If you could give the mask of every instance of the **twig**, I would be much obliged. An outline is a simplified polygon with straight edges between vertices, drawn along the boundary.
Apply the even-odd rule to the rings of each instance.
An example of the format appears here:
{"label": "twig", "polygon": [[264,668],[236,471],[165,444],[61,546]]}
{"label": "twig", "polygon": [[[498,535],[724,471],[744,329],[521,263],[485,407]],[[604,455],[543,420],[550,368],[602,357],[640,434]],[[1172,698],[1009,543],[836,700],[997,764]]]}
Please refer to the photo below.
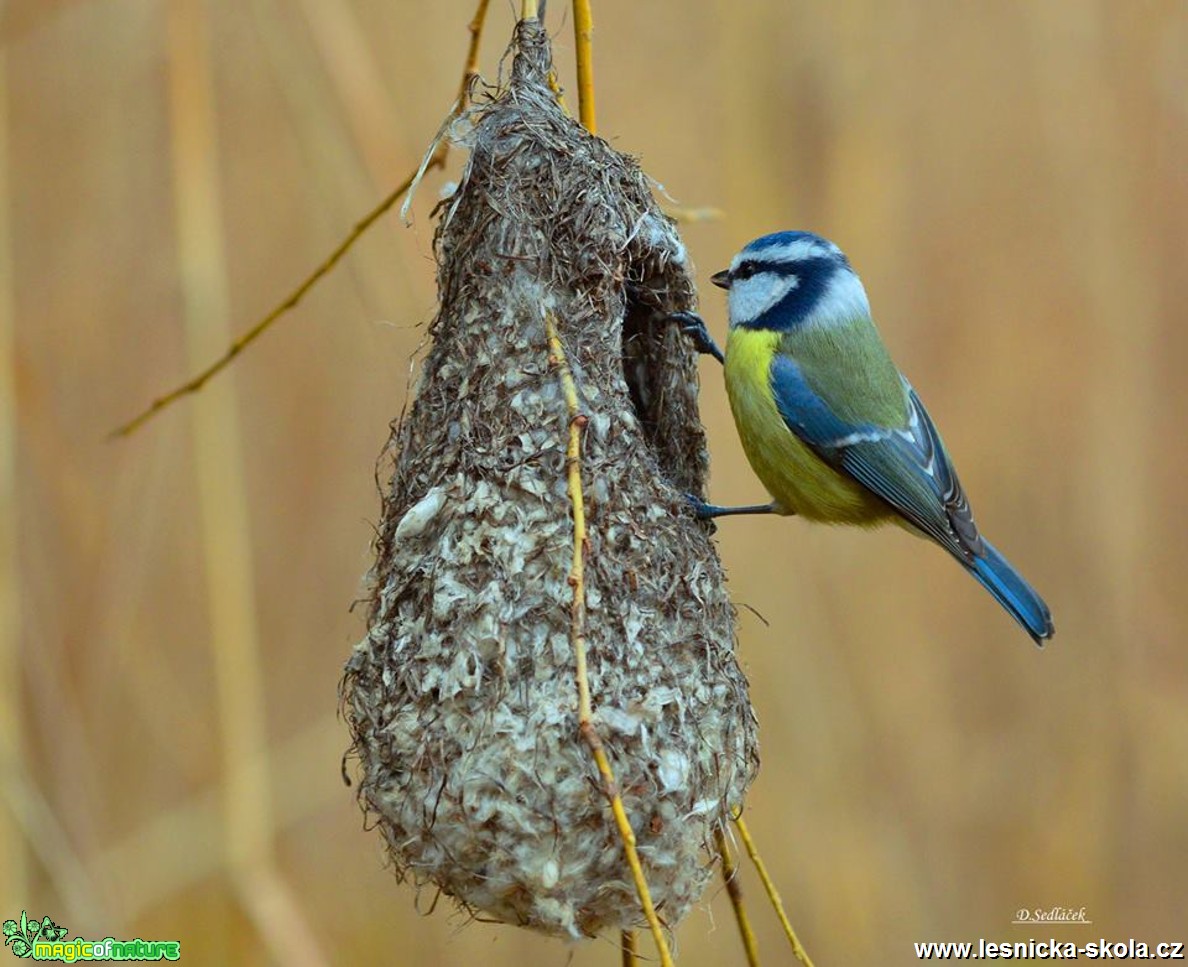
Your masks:
{"label": "twig", "polygon": [[554,68],[550,67],[547,80],[548,85],[556,100],[559,107],[566,117],[572,116],[565,101],[563,91],[559,82]]}
{"label": "twig", "polygon": [[621,932],[621,963],[622,967],[637,967],[637,937],[634,930],[625,930]]}
{"label": "twig", "polygon": [[741,838],[747,853],[758,873],[795,956],[806,967],[814,967],[812,962],[799,940],[786,913],[780,896],[759,854],[745,822],[739,814],[733,820]]}
{"label": "twig", "polygon": [[[196,471],[208,589],[210,633],[222,743],[223,803],[227,871],[242,905],[275,961],[313,966],[328,963],[290,888],[276,869],[271,791],[268,782],[264,676],[252,579],[252,553],[248,541],[249,523],[239,435],[239,416],[232,395],[217,392],[210,405],[195,412],[194,441]],[[185,0],[169,6],[169,82],[170,134],[178,252],[188,353],[204,353],[204,343],[227,323],[227,286],[222,227],[219,217],[215,112],[207,20],[201,0]],[[265,769],[257,769],[257,753],[264,758]]]}
{"label": "twig", "polygon": [[[317,966],[328,963],[290,887],[275,868],[275,833],[268,769],[254,769],[257,753],[267,762],[265,685],[252,576],[249,519],[237,407],[229,385],[206,406],[195,411],[193,441],[206,572],[211,644],[222,745],[226,867],[242,906],[275,961]],[[222,225],[219,219],[216,125],[207,18],[202,0],[178,0],[168,6],[169,108],[179,276],[182,281],[183,312],[188,352],[196,358],[225,323],[228,303]]]}
{"label": "twig", "polygon": [[[141,913],[166,898],[180,895],[204,880],[220,876],[224,859],[222,852],[209,847],[225,835],[222,801],[222,778],[211,781],[88,856],[85,863],[72,853],[62,868],[67,878],[54,888],[66,893],[95,879],[108,889],[93,891],[129,922],[135,922]],[[268,778],[275,834],[280,838],[340,802],[341,788],[330,782],[308,787],[302,797],[289,794],[308,776],[308,762],[333,761],[341,754],[341,723],[331,711],[289,738],[277,739],[270,747],[252,749],[249,767]],[[38,862],[49,867],[51,878],[56,868],[45,855],[50,849],[61,851],[69,839],[52,825],[53,811],[40,801],[31,816],[37,822],[28,830],[29,842],[38,847]],[[96,923],[110,917],[96,913],[88,918]],[[20,790],[3,787],[5,796]],[[111,870],[119,870],[118,878],[110,879]]]}
{"label": "twig", "polygon": [[558,370],[569,417],[567,454],[567,482],[574,526],[573,552],[569,583],[573,591],[571,608],[570,637],[574,652],[579,699],[579,733],[589,748],[595,761],[621,837],[640,903],[657,947],[662,967],[671,967],[673,962],[660,920],[655,910],[639,858],[635,838],[608,758],[593,721],[587,665],[585,629],[586,624],[584,562],[588,542],[581,474],[581,436],[588,419],[580,410],[576,383],[557,332],[555,315],[546,310],[544,319],[551,360]]}
{"label": "twig", "polygon": [[596,121],[592,47],[593,21],[590,0],[574,0],[573,7],[574,19],[576,63],[579,98],[579,115],[582,125],[592,134],[596,134]]}
{"label": "twig", "polygon": [[675,205],[661,206],[664,214],[679,224],[691,224],[703,222],[719,221],[725,218],[725,213],[722,209],[710,206],[690,207]]}
{"label": "twig", "polygon": [[[478,75],[477,63],[483,28],[490,0],[479,0],[475,15],[467,26],[471,36],[457,99],[458,106],[455,113],[460,114],[470,106],[470,91],[472,83]],[[443,150],[443,157],[448,148],[448,144]]]}
{"label": "twig", "polygon": [[[16,349],[15,305],[9,138],[10,134],[8,68],[7,52],[0,52],[0,774],[5,791],[25,772],[22,720],[25,697],[20,650],[22,619],[18,523],[17,454],[18,419],[17,402],[18,359]],[[15,909],[31,895],[29,887],[30,860],[12,805],[0,804],[0,870],[4,870],[4,881],[0,883],[0,900],[7,909]],[[30,838],[29,842],[36,847],[38,841]]]}
{"label": "twig", "polygon": [[[61,804],[50,801],[28,774],[21,762],[9,764],[0,786],[0,802],[12,825],[4,834],[18,841],[29,855],[22,859],[28,869],[36,862],[47,886],[61,897],[63,916],[91,922],[111,922],[115,915],[104,887],[111,870],[99,870],[95,875],[71,842],[71,835],[58,813]],[[0,880],[10,895],[4,899],[19,903],[28,903],[29,894],[19,895],[14,891],[23,884],[11,877],[20,870],[3,869],[4,880]]]}
{"label": "twig", "polygon": [[722,875],[735,915],[746,954],[748,963],[752,967],[758,967],[759,961],[757,940],[744,904],[741,886],[738,877],[738,869],[730,852],[724,829],[719,825],[715,830],[715,842],[722,864]]}
{"label": "twig", "polygon": [[[310,289],[333,269],[364,233],[406,193],[421,174],[432,168],[442,168],[447,160],[449,146],[448,139],[442,138],[425,167],[410,174],[374,208],[360,220],[346,237],[323,262],[292,291],[288,297],[231,344],[221,357],[193,378],[155,400],[137,416],[113,430],[109,437],[127,437],[157,413],[183,397],[201,390],[206,383],[225,368],[246,348],[264,333],[282,316],[297,306]],[[469,107],[471,85],[477,74],[477,58],[489,0],[480,0],[475,14],[468,26],[471,36],[456,103],[451,117],[457,117]]]}
{"label": "twig", "polygon": [[[225,368],[249,345],[267,330],[279,317],[295,307],[310,289],[336,265],[362,234],[400,198],[412,183],[415,174],[409,176],[374,209],[362,219],[327,259],[320,264],[290,295],[250,329],[234,341],[219,359],[190,380],[153,401],[151,405],[134,418],[111,432],[110,437],[123,437],[131,434],[158,412],[184,396],[198,392],[212,378]],[[438,167],[441,163],[434,157],[429,166]]]}

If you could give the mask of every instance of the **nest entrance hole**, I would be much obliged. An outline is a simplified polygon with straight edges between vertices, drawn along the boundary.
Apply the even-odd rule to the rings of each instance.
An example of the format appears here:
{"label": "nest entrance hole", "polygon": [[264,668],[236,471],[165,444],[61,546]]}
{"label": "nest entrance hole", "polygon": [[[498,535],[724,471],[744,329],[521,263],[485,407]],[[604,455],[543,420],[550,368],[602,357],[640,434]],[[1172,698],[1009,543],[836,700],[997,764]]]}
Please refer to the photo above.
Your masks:
{"label": "nest entrance hole", "polygon": [[705,441],[696,407],[696,352],[670,317],[672,313],[691,308],[692,283],[682,268],[675,286],[671,264],[658,278],[653,265],[628,265],[628,278],[648,278],[648,282],[628,282],[623,291],[623,307],[621,362],[630,402],[647,444],[664,478],[681,492],[701,494],[706,471]]}

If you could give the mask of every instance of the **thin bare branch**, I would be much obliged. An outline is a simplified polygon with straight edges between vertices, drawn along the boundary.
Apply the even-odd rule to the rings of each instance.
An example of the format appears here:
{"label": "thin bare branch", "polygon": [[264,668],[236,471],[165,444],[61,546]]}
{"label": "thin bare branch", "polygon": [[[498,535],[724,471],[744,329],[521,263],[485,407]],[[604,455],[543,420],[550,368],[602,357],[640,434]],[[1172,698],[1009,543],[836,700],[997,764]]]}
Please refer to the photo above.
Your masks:
{"label": "thin bare branch", "polygon": [[[428,162],[419,170],[410,174],[374,208],[361,219],[331,254],[280,303],[242,335],[232,342],[222,356],[191,379],[153,401],[148,407],[132,419],[118,427],[109,436],[113,438],[129,436],[160,411],[186,396],[200,391],[207,382],[233,362],[235,358],[272,326],[279,318],[295,308],[309,291],[337,265],[363,234],[403,196],[426,170],[443,167],[447,159],[449,143],[447,138],[441,138]],[[470,106],[470,89],[477,74],[477,59],[489,0],[480,0],[476,12],[468,26],[471,35],[453,116],[458,116]]]}
{"label": "thin bare branch", "polygon": [[759,961],[757,940],[744,904],[741,886],[738,876],[738,868],[730,851],[724,829],[720,826],[715,831],[715,842],[722,864],[722,875],[733,910],[750,967],[758,967]]}
{"label": "thin bare branch", "polygon": [[747,853],[760,877],[764,888],[796,957],[804,967],[813,967],[813,963],[799,940],[785,911],[781,897],[760,856],[744,820],[740,815],[735,817],[734,822]]}
{"label": "thin bare branch", "polygon": [[592,39],[593,35],[593,20],[590,0],[574,0],[573,6],[575,39],[575,46],[579,99],[579,117],[582,124],[591,134],[597,134],[593,65]]}

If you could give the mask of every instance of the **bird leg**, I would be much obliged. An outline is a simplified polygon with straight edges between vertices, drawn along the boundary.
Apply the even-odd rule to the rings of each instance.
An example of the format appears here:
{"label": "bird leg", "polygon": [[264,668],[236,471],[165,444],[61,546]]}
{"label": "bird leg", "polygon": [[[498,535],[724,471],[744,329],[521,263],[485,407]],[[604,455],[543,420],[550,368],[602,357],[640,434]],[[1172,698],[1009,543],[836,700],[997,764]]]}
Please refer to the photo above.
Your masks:
{"label": "bird leg", "polygon": [[691,338],[696,349],[701,353],[713,356],[720,363],[724,363],[724,354],[711,335],[703,319],[697,314],[686,311],[679,311],[668,314],[664,321],[677,323],[683,333]]}
{"label": "bird leg", "polygon": [[711,504],[692,494],[686,494],[686,499],[693,510],[696,518],[700,520],[706,520],[724,516],[751,514],[768,514],[777,512],[775,503],[729,507]]}

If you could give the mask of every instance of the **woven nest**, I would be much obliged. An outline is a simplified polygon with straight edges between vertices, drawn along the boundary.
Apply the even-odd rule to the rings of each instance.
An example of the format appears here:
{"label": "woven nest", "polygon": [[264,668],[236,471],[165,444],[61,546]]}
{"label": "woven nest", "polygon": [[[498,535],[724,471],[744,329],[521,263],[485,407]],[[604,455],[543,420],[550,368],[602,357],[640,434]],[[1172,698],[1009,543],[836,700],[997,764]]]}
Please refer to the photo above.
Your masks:
{"label": "woven nest", "polygon": [[594,723],[610,757],[658,913],[672,927],[699,897],[711,872],[713,834],[741,802],[757,767],[754,717],[734,651],[733,612],[709,532],[690,515],[682,493],[703,491],[708,457],[696,410],[697,380],[694,353],[662,313],[695,306],[686,253],[670,221],[657,209],[639,165],[590,135],[561,111],[547,85],[550,51],[538,23],[518,25],[510,85],[476,113],[469,166],[436,231],[440,306],[415,403],[393,431],[382,461],[394,462],[376,542],[368,632],[347,663],[341,695],[361,770],[360,801],[379,824],[398,875],[436,886],[474,912],[555,935],[578,937],[641,924],[642,914],[597,769],[579,734],[569,575],[574,528],[565,480],[569,414],[546,338],[545,312],[553,313],[586,417],[580,459],[589,531],[586,559],[587,637]]}

